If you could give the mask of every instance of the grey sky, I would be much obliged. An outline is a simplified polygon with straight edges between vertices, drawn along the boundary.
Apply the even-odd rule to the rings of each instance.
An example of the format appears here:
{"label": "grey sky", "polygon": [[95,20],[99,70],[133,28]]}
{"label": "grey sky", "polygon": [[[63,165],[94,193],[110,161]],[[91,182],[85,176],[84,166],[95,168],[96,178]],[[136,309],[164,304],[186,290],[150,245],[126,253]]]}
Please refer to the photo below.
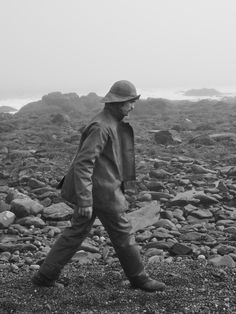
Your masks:
{"label": "grey sky", "polygon": [[29,93],[58,91],[105,91],[115,80],[126,79],[133,81],[138,87],[143,89],[181,86],[196,87],[236,86],[236,42],[235,38],[236,28],[236,0],[230,0],[0,0],[0,96],[18,93]]}

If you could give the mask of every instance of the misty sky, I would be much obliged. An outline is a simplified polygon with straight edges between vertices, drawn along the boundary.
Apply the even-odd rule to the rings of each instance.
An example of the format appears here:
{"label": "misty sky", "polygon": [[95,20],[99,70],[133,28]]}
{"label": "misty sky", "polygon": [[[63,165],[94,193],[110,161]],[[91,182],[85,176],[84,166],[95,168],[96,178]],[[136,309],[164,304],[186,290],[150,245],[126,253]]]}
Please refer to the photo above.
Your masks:
{"label": "misty sky", "polygon": [[207,87],[236,86],[236,0],[230,0],[0,0],[0,97],[25,94],[44,93],[55,91],[69,92],[73,91],[82,92],[94,91],[98,92],[107,90],[114,81],[122,79],[132,80],[138,88],[143,89],[177,87],[190,87],[194,88]]}

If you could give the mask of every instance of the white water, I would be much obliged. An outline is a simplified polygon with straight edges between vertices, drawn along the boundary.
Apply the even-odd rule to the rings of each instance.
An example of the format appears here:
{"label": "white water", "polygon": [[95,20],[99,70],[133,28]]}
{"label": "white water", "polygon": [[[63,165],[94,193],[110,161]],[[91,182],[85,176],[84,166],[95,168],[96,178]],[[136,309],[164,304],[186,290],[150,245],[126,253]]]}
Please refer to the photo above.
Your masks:
{"label": "white water", "polygon": [[[234,87],[228,87],[214,88],[223,94],[222,96],[218,97],[202,97],[184,96],[183,93],[185,91],[193,88],[175,88],[169,89],[165,88],[161,89],[139,89],[137,92],[141,94],[141,98],[145,99],[150,97],[153,98],[163,98],[173,100],[187,100],[196,101],[202,99],[208,98],[215,99],[220,99],[224,97],[236,96],[236,86]],[[41,99],[43,95],[38,96],[29,97],[21,98],[16,98],[0,99],[0,106],[9,106],[14,108],[18,110],[25,105],[31,102],[36,101]],[[87,93],[78,92],[78,95],[86,95]],[[99,92],[98,95],[102,96],[106,93]]]}

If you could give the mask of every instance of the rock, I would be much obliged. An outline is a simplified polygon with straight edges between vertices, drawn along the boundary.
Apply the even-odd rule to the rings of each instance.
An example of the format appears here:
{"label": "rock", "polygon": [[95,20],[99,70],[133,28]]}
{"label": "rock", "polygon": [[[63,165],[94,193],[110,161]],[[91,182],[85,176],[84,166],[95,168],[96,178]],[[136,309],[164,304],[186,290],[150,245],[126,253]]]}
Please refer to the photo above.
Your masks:
{"label": "rock", "polygon": [[74,211],[73,210],[73,209],[66,204],[62,202],[60,203],[54,204],[48,207],[44,208],[43,213],[43,217],[48,220],[63,220],[70,219],[72,216]]}
{"label": "rock", "polygon": [[170,173],[164,170],[165,169],[161,169],[159,170],[152,170],[149,172],[149,176],[152,178],[160,179],[164,179],[169,177],[173,174],[171,173]]}
{"label": "rock", "polygon": [[209,173],[216,174],[217,172],[206,168],[202,166],[198,165],[195,165],[195,164],[191,166],[193,172],[198,174],[202,174]]}
{"label": "rock", "polygon": [[10,211],[10,205],[5,202],[4,200],[0,200],[0,213],[6,211]]}
{"label": "rock", "polygon": [[208,205],[218,203],[218,200],[213,197],[207,195],[203,192],[199,192],[195,190],[190,190],[182,193],[178,193],[174,198],[169,201],[169,205],[172,206],[178,205],[180,206],[184,206],[189,204],[194,205],[201,203],[205,205]]}
{"label": "rock", "polygon": [[0,213],[0,229],[2,228],[6,228],[10,226],[14,221],[16,216],[15,215],[15,214],[9,211],[5,211]]}
{"label": "rock", "polygon": [[174,243],[167,241],[160,241],[156,242],[150,242],[143,246],[145,247],[142,248],[147,249],[154,248],[164,250],[169,250],[174,244]]}
{"label": "rock", "polygon": [[92,253],[99,253],[100,251],[98,247],[96,247],[94,243],[90,240],[89,239],[88,237],[87,239],[85,239],[80,247],[81,250]]}
{"label": "rock", "polygon": [[192,254],[193,251],[191,247],[185,245],[180,243],[176,243],[170,248],[169,252],[174,255],[187,255]]}
{"label": "rock", "polygon": [[132,233],[134,233],[139,230],[143,230],[145,228],[154,224],[159,220],[160,206],[156,201],[152,201],[152,202],[141,208],[132,212],[127,214],[127,218],[131,221],[132,227]]}
{"label": "rock", "polygon": [[164,199],[168,200],[174,197],[168,193],[162,192],[160,192],[150,191],[151,196],[153,200],[160,200]]}
{"label": "rock", "polygon": [[44,207],[36,201],[33,200],[28,198],[24,198],[26,199],[14,199],[11,203],[11,211],[17,216],[15,217],[21,218],[30,215],[36,215],[42,212]]}
{"label": "rock", "polygon": [[148,264],[156,264],[156,263],[158,264],[164,261],[164,257],[163,256],[155,255],[151,257],[148,259]]}
{"label": "rock", "polygon": [[147,188],[151,191],[159,191],[164,189],[165,188],[163,183],[156,181],[151,181],[146,184]]}
{"label": "rock", "polygon": [[0,253],[0,261],[7,262],[9,261],[11,257],[11,253],[9,252],[4,252]]}
{"label": "rock", "polygon": [[153,236],[152,232],[148,231],[150,230],[145,230],[145,231],[137,235],[136,236],[135,238],[137,242],[143,242],[149,239]]}
{"label": "rock", "polygon": [[30,198],[26,195],[20,192],[15,189],[11,188],[13,189],[10,189],[6,197],[6,203],[10,204],[14,199],[28,199]]}
{"label": "rock", "polygon": [[151,248],[147,249],[144,255],[149,258],[150,257],[159,255],[157,256],[163,256],[163,250],[161,249],[154,248]]}
{"label": "rock", "polygon": [[32,189],[41,188],[45,186],[45,183],[38,180],[34,178],[30,178],[30,180],[28,182],[29,187],[34,188]]}
{"label": "rock", "polygon": [[1,251],[3,252],[7,251],[12,253],[18,250],[21,252],[32,251],[36,251],[37,249],[37,247],[32,244],[13,243],[10,242],[8,243],[0,243],[0,253]]}
{"label": "rock", "polygon": [[72,258],[73,263],[74,262],[78,262],[81,265],[88,264],[97,259],[99,259],[101,258],[101,254],[95,253],[86,252],[81,250],[81,251],[76,252]]}
{"label": "rock", "polygon": [[223,256],[217,256],[209,259],[208,262],[209,264],[213,264],[215,266],[226,266],[234,268],[236,266],[235,262],[231,256],[229,255],[225,255]]}
{"label": "rock", "polygon": [[154,139],[156,143],[156,144],[169,145],[177,144],[183,142],[173,134],[172,134],[171,130],[153,130],[155,131],[150,131],[148,132],[154,133]]}
{"label": "rock", "polygon": [[153,222],[153,226],[157,227],[158,228],[162,227],[163,228],[167,229],[168,230],[177,230],[177,229],[174,223],[167,219],[160,219],[160,220],[154,223]]}
{"label": "rock", "polygon": [[203,218],[209,218],[213,217],[213,215],[211,211],[207,209],[198,209],[193,211],[192,210],[191,215],[201,219],[201,218],[205,219]]}
{"label": "rock", "polygon": [[220,243],[217,247],[217,253],[221,255],[225,255],[231,253],[236,253],[236,248],[233,246],[221,244]]}
{"label": "rock", "polygon": [[24,217],[17,220],[17,223],[23,226],[27,226],[28,227],[33,226],[39,228],[43,228],[46,224],[41,218],[33,216],[26,216],[28,217]]}

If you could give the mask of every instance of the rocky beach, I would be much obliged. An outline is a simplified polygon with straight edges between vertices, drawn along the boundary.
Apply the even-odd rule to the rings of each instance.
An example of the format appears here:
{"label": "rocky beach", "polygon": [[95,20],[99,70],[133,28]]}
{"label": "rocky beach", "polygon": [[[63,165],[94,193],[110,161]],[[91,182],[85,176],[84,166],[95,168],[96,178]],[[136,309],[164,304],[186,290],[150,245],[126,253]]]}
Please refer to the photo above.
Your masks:
{"label": "rocky beach", "polygon": [[205,99],[197,102],[150,98],[138,101],[130,119],[135,132],[137,182],[135,190],[126,190],[126,198],[129,204],[127,216],[131,219],[136,240],[141,249],[147,270],[152,276],[166,283],[166,292],[150,294],[130,289],[105,230],[99,220],[95,221],[92,231],[63,273],[70,282],[68,286],[62,282],[53,288],[35,288],[29,279],[37,269],[55,240],[69,223],[73,212],[72,205],[62,199],[57,186],[70,164],[78,145],[82,128],[89,119],[102,108],[100,97],[93,93],[80,97],[76,93],[64,94],[58,92],[43,96],[41,100],[25,105],[14,115],[0,111],[0,303],[0,313],[178,313],[236,313],[235,281],[236,267],[236,97],[225,97],[220,100]]}

